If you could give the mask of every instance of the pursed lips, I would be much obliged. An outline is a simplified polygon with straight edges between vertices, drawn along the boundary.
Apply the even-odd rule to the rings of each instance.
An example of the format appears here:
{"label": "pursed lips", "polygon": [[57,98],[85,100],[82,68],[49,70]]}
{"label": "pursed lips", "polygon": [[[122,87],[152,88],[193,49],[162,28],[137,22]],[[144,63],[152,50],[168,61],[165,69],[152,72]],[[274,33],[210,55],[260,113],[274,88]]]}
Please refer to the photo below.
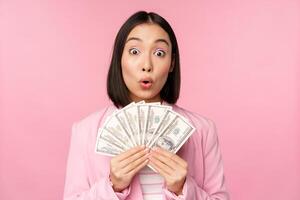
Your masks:
{"label": "pursed lips", "polygon": [[152,85],[153,83],[153,79],[149,78],[151,77],[148,77],[140,79],[139,84],[140,82],[141,87],[144,89],[149,89]]}
{"label": "pursed lips", "polygon": [[139,82],[149,83],[153,83],[153,79],[149,77],[143,77],[145,78],[141,78]]}

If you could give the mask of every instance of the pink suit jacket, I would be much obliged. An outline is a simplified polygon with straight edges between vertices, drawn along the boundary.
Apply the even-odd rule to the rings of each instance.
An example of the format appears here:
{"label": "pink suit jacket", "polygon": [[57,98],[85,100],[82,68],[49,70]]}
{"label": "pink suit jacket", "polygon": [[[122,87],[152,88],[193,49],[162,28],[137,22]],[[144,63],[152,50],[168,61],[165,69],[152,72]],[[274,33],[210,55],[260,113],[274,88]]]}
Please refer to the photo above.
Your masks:
{"label": "pink suit jacket", "polygon": [[[96,154],[94,150],[96,142],[97,130],[104,122],[107,116],[111,115],[117,108],[111,105],[98,112],[93,113],[82,120],[73,124],[71,140],[67,166],[64,194],[64,200],[142,200],[143,198],[138,176],[134,177],[129,188],[120,193],[114,192],[109,181],[110,163],[111,157]],[[179,199],[192,200],[229,200],[229,195],[226,190],[223,166],[216,128],[213,121],[195,113],[186,110],[176,105],[164,104],[172,106],[173,110],[179,113],[188,119],[194,126],[196,130],[192,135],[176,154],[188,162],[188,174],[183,189],[183,195],[177,196],[164,188],[164,196],[166,200],[175,200]]]}

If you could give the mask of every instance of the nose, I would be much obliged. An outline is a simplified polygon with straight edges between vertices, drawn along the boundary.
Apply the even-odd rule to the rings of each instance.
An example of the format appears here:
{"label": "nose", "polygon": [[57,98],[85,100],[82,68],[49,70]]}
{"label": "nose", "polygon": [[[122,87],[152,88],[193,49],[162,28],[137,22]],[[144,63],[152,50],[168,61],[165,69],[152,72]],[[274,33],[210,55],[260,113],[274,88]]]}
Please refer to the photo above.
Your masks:
{"label": "nose", "polygon": [[148,58],[145,58],[145,60],[144,64],[142,68],[142,71],[149,72],[151,72],[153,67],[152,66],[151,56],[145,56]]}
{"label": "nose", "polygon": [[151,72],[151,68],[149,67],[144,67],[143,66],[142,71]]}

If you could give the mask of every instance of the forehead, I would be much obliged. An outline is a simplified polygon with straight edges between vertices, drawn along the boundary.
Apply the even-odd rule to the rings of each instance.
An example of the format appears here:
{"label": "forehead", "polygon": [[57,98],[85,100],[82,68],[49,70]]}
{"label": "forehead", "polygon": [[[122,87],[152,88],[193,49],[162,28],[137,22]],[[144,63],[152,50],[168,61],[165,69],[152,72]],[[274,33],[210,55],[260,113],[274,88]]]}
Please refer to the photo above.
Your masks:
{"label": "forehead", "polygon": [[135,40],[129,40],[132,38],[139,38],[141,42],[152,43],[160,39],[164,39],[165,40],[170,44],[171,44],[168,33],[162,28],[159,25],[155,24],[140,24],[133,28],[129,34],[126,41],[137,41]]}

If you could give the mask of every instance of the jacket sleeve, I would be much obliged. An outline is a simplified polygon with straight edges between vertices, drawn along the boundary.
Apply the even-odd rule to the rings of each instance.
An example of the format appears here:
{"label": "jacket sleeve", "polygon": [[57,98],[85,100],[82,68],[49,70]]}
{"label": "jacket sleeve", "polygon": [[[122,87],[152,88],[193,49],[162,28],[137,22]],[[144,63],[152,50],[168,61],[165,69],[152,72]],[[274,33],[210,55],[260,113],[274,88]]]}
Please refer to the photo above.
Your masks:
{"label": "jacket sleeve", "polygon": [[229,200],[230,198],[228,193],[225,187],[225,180],[222,159],[218,140],[216,127],[213,121],[208,120],[209,126],[208,132],[206,137],[203,148],[204,152],[204,178],[203,187],[200,187],[196,182],[193,177],[189,176],[186,177],[186,181],[183,188],[183,194],[178,196],[175,194],[165,189],[164,190],[167,200]]}
{"label": "jacket sleeve", "polygon": [[86,164],[87,158],[87,149],[86,145],[87,137],[83,137],[82,131],[77,123],[74,123],[72,127],[72,133],[70,146],[68,158],[64,192],[64,200],[112,200],[124,200],[128,196],[130,191],[130,187],[126,189],[120,193],[114,192],[111,185],[108,177],[104,177],[99,180],[91,185],[88,180]]}

